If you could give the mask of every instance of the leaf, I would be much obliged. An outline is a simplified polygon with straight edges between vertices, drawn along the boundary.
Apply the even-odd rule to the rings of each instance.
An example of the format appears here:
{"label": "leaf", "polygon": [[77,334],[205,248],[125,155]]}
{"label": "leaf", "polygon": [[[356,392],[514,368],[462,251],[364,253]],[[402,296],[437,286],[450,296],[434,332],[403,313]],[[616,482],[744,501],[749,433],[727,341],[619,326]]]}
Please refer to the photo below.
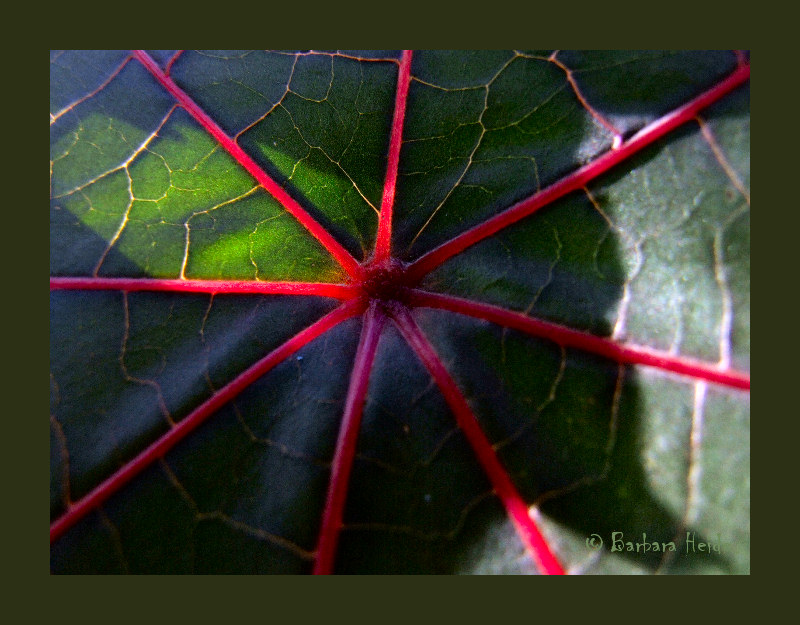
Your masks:
{"label": "leaf", "polygon": [[749,187],[749,56],[739,52],[395,51],[64,51],[51,53],[50,564],[52,573],[685,573],[749,573]]}

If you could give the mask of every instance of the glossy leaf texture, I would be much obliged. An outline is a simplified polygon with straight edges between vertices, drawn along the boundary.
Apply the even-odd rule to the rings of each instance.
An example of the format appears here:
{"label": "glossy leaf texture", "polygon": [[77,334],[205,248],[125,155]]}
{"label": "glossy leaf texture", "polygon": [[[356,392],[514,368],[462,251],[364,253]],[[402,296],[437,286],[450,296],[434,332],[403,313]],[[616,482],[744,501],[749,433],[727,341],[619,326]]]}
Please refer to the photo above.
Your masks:
{"label": "glossy leaf texture", "polygon": [[560,569],[573,574],[708,573],[741,574],[750,571],[750,217],[749,54],[736,51],[55,51],[51,53],[50,252],[50,471],[51,573],[537,573]]}

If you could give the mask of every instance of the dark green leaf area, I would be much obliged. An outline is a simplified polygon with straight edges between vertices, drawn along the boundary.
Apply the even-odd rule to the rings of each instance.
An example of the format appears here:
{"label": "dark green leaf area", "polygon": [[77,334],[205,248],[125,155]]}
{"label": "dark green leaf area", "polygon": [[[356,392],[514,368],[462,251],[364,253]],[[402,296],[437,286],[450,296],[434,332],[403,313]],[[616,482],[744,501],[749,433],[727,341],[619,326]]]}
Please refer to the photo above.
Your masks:
{"label": "dark green leaf area", "polygon": [[444,89],[458,90],[459,89],[482,88],[495,77],[499,70],[514,57],[514,52],[498,50],[491,51],[437,50],[420,50],[414,52],[411,70],[414,78],[422,82],[434,84]]}
{"label": "dark green leaf area", "polygon": [[[129,488],[115,495],[102,509],[104,533],[110,535],[120,569],[130,572],[220,573],[309,573],[329,477],[329,467],[349,380],[348,367],[357,346],[360,322],[352,319],[309,344],[260,379],[235,400],[205,422],[159,463],[134,480]],[[76,543],[84,542],[83,533],[91,534],[86,520],[75,529]],[[62,566],[57,552],[50,566]],[[63,566],[77,566],[69,557],[65,557]],[[97,550],[110,548],[101,544]]]}
{"label": "dark green leaf area", "polygon": [[728,51],[643,51],[559,51],[557,58],[572,71],[579,88],[587,102],[626,136],[641,127],[698,95],[732,72],[736,65],[735,53]]}
{"label": "dark green leaf area", "polygon": [[[123,295],[118,293],[99,293],[95,294],[50,292],[50,334],[51,424],[54,424],[60,465],[57,470],[58,480],[51,480],[51,487],[58,487],[58,496],[51,492],[51,520],[63,513],[66,495],[78,499],[123,461],[131,450],[142,446],[143,433],[162,430],[166,424],[157,407],[157,396],[154,389],[127,379],[119,361],[125,334],[125,315]],[[155,407],[137,414],[137,420],[127,418],[131,408],[139,404]],[[99,384],[92,374],[103,371],[103,383]],[[80,367],[71,363],[80,354]]]}
{"label": "dark green leaf area", "polygon": [[[218,389],[283,342],[330,310],[335,303],[318,298],[236,296],[216,299],[201,295],[149,293],[89,293],[56,291],[51,293],[51,420],[56,420],[54,436],[58,441],[60,464],[51,494],[51,514],[56,515],[64,508],[63,473],[69,471],[70,496],[75,500],[166,430],[170,422],[177,422]],[[81,367],[69,364],[79,358]]]}
{"label": "dark green leaf area", "polygon": [[340,50],[335,52],[343,55],[355,57],[361,59],[392,59],[399,60],[402,51],[396,50]]}
{"label": "dark green leaf area", "polygon": [[120,66],[130,52],[126,50],[50,50],[50,115],[57,115],[80,99],[85,97],[103,84],[116,68]]}
{"label": "dark green leaf area", "polygon": [[113,170],[119,169],[150,138],[175,103],[140,64],[131,62],[127,64],[107,86],[94,96],[78,104],[58,118],[50,127],[51,193],[53,197],[59,197],[75,191]]}
{"label": "dark green leaf area", "polygon": [[[545,57],[509,53],[503,60],[494,59],[491,76],[484,65],[464,66],[460,73],[474,72],[474,76],[461,75],[461,84],[456,87],[419,79],[411,82],[395,213],[395,241],[402,258],[413,258],[541,189],[610,146],[611,134],[596,123],[574,94],[563,71]],[[423,72],[428,56],[422,52],[414,64]]]}
{"label": "dark green leaf area", "polygon": [[186,50],[172,66],[171,76],[228,134],[235,135],[258,119],[278,104],[285,95],[296,59],[295,54],[260,50],[240,51],[200,51]]}
{"label": "dark green leaf area", "polygon": [[617,237],[606,220],[584,193],[576,192],[530,217],[467,249],[429,274],[422,283],[423,288],[486,302],[602,335],[609,335],[616,318],[625,280]]}
{"label": "dark green leaf area", "polygon": [[[392,326],[388,326],[381,337],[371,378],[348,496],[336,572],[407,573],[435,572],[439,573],[474,572],[481,567],[500,566],[530,568],[524,552],[475,457],[428,373]],[[491,552],[488,545],[502,536],[503,556]]]}
{"label": "dark green leaf area", "polygon": [[461,522],[454,531],[443,536],[435,533],[422,534],[404,527],[375,525],[362,525],[344,528],[340,538],[339,559],[336,570],[337,574],[442,574],[487,575],[491,574],[534,575],[538,572],[510,522],[499,500],[487,493],[485,497],[476,500],[464,514]]}
{"label": "dark green leaf area", "polygon": [[[257,561],[251,561],[247,550],[232,550],[224,559],[224,569],[254,572],[300,572],[297,566],[308,566],[309,554],[315,547],[329,476],[329,468],[349,381],[349,370],[358,340],[360,321],[354,320],[342,324],[303,348],[252,385],[224,411],[210,420],[166,458],[177,481],[199,516],[197,545],[198,553],[222,552],[215,541],[231,544],[247,541],[253,544],[252,551],[260,555]],[[276,559],[271,555],[277,547],[284,554]],[[287,561],[292,563],[292,569],[286,570]]]}
{"label": "dark green leaf area", "polygon": [[118,549],[118,534],[115,528],[111,527],[101,512],[95,512],[82,519],[71,530],[69,540],[57,541],[50,546],[50,574],[124,574],[128,572]]}
{"label": "dark green leaf area", "polygon": [[447,312],[419,309],[415,315],[467,399],[483,430],[512,476],[526,501],[533,501],[545,492],[562,488],[577,481],[601,474],[607,460],[614,397],[619,367],[604,360],[577,352],[565,351],[550,342],[534,338],[481,321]]}
{"label": "dark green leaf area", "polygon": [[129,485],[124,494],[114,496],[100,509],[79,522],[71,531],[71,540],[58,542],[51,551],[51,570],[56,573],[91,574],[99,573],[154,574],[176,574],[189,572],[192,560],[192,510],[176,493],[169,472],[158,464],[149,468]]}
{"label": "dark green leaf area", "polygon": [[58,404],[58,389],[55,384],[51,373],[51,388],[50,445],[49,463],[50,471],[50,503],[51,519],[54,511],[63,511],[69,492],[68,457],[62,429],[60,424],[53,415],[53,410]]}

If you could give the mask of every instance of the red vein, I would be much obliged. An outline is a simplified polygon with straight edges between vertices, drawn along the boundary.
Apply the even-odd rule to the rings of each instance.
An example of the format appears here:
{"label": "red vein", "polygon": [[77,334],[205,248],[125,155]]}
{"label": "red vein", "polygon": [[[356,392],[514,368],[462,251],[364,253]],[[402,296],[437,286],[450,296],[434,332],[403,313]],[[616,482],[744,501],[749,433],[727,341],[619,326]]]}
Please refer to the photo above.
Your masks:
{"label": "red vein", "polygon": [[177,50],[169,60],[165,68],[165,74],[170,75],[172,66],[182,54],[183,54],[184,50]]}
{"label": "red vein", "polygon": [[694,119],[698,112],[716,102],[736,88],[748,81],[750,76],[750,65],[740,65],[730,76],[689,102],[651,123],[616,149],[611,150],[595,160],[569,174],[554,184],[457,236],[422,256],[409,266],[408,274],[411,279],[417,280],[458,253],[514,223],[572,191],[579,189],[621,162],[654,143],[668,133],[683,124]]}
{"label": "red vein", "polygon": [[302,347],[339,323],[364,311],[363,300],[354,299],[347,302],[288,340],[217,391],[172,428],[83,497],[68,508],[67,512],[50,525],[50,540],[51,544],[88,513],[99,506],[145,469],[165,454],[209,417],[271,369]]}
{"label": "red vein", "polygon": [[205,113],[199,105],[168,76],[164,73],[152,57],[142,50],[135,50],[133,54],[170,94],[177,100],[179,104],[207,130],[237,162],[241,165],[291,214],[316,238],[353,278],[360,278],[362,271],[361,266],[339,242],[320,224],[281,186],[266,173],[220,126]]}
{"label": "red vein", "polygon": [[740,389],[750,390],[750,377],[748,373],[720,367],[696,360],[630,344],[620,344],[608,338],[604,338],[488,304],[476,302],[448,295],[436,294],[419,290],[409,290],[409,302],[414,305],[442,309],[471,316],[553,341],[560,345],[579,349],[606,357],[620,363],[644,365]]}
{"label": "red vein", "polygon": [[404,49],[400,62],[393,120],[392,125],[385,183],[379,216],[374,259],[375,263],[383,263],[390,257],[391,251],[392,222],[393,206],[395,195],[403,128],[410,81],[410,71],[412,56],[412,51]]}
{"label": "red vein", "polygon": [[147,278],[143,279],[98,277],[50,277],[50,290],[117,290],[129,292],[144,291],[189,292],[219,294],[231,293],[242,294],[269,294],[316,295],[346,300],[358,296],[361,292],[358,287],[347,285],[320,283],[288,282],[195,280]]}
{"label": "red vein", "polygon": [[434,349],[405,308],[398,308],[393,313],[393,318],[400,331],[429,371],[443,395],[488,477],[496,493],[501,500],[518,534],[542,573],[549,574],[565,574],[564,570],[552,552],[544,537],[529,514],[527,506],[517,490],[507,472],[498,459],[492,446],[484,434],[461,392],[439,359]]}
{"label": "red vein", "polygon": [[313,574],[332,574],[334,559],[340,533],[350,474],[355,453],[362,413],[370,375],[383,322],[383,316],[374,303],[366,315],[353,367],[344,411],[332,465],[330,483],[319,535],[315,564],[313,570]]}

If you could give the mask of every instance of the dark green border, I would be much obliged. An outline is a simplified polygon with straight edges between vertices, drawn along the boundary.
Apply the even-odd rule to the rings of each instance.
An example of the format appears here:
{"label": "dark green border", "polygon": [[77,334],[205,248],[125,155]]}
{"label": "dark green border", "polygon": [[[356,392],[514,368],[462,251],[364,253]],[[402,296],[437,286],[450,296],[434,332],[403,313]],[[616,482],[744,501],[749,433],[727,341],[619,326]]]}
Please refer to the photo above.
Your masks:
{"label": "dark green border", "polygon": [[[554,586],[532,578],[508,578],[462,582],[454,578],[361,577],[333,579],[221,577],[172,577],[132,581],[136,589],[99,579],[79,580],[53,578],[39,601],[55,616],[97,614],[116,619],[120,611],[133,618],[160,613],[185,619],[195,610],[212,618],[269,618],[284,610],[294,620],[330,619],[361,612],[371,620],[418,620],[421,616],[457,618],[462,611],[485,622],[490,617],[540,619],[540,602],[571,614],[579,604],[596,611],[603,603],[633,612],[630,595],[642,596],[642,588],[620,587],[617,581],[606,582],[589,597],[571,585],[569,593],[563,585],[553,597]],[[252,21],[243,36],[250,44],[268,40],[270,46],[342,47],[342,42],[358,40],[352,47],[384,47],[387,41],[423,48],[493,48],[556,43],[563,47],[677,47],[708,48],[749,47],[757,27],[748,13],[728,5],[722,17],[718,6],[673,5],[655,15],[641,5],[626,11],[594,2],[584,21],[576,22],[576,11],[566,5],[544,7],[531,4],[459,7],[461,20],[452,18],[452,9],[442,8],[443,16],[431,18],[431,3],[404,7],[403,14],[388,15],[387,6],[362,2],[367,14],[360,23],[351,21],[359,5],[327,6],[301,29],[292,23],[292,15],[269,6],[266,18]],[[39,458],[40,429],[28,406],[27,397],[37,397],[39,385],[28,385],[27,372],[31,337],[39,337],[29,306],[7,318],[21,330],[8,333],[14,341],[8,346],[6,382],[11,404],[6,412],[13,427],[8,440],[32,440],[31,445],[6,445],[6,476],[30,475],[21,481],[12,479],[6,490],[6,511],[9,561],[14,578],[31,581],[46,573],[38,556],[41,538],[36,510],[45,505],[38,486],[48,479],[46,458]],[[774,184],[762,184],[773,196],[759,206],[781,217],[781,228],[757,229],[756,248],[774,250],[793,250],[795,228],[782,220],[796,220],[794,173],[788,169],[797,159],[786,134],[773,127],[781,120],[792,119],[794,96],[786,93],[785,85],[795,77],[759,50],[754,57],[760,87],[756,101],[770,101],[771,114],[758,124],[773,125],[772,132],[759,132],[759,137],[772,136],[770,167]],[[22,114],[22,122],[9,125],[7,150],[13,151],[14,188],[37,188],[39,175],[24,164],[38,161],[27,131],[40,121],[26,96],[14,114]],[[792,421],[793,404],[776,392],[796,366],[793,362],[784,367],[773,366],[774,393],[759,390],[759,406],[771,396],[772,409],[757,412],[761,420],[773,417],[774,433]],[[113,47],[117,40],[107,24],[99,37],[79,37],[85,20],[50,16],[64,35],[53,38],[66,47]],[[155,29],[148,29],[148,39],[168,40],[163,31],[184,20],[161,7],[157,12],[141,10],[130,16],[127,26],[136,31],[158,15]],[[7,75],[7,96],[30,92],[38,67],[38,54],[18,59],[21,71]],[[778,570],[767,563],[791,557],[779,547],[794,534],[788,521],[759,556],[759,571]],[[23,267],[22,277],[13,277],[7,295],[11,302],[18,288],[26,300],[36,301],[38,276],[29,281]],[[771,362],[784,365],[787,340],[773,330],[773,337],[763,336],[758,345],[770,345]],[[790,307],[773,304],[772,328],[793,328],[796,322]],[[775,294],[795,285],[791,270],[769,271]],[[17,191],[11,204],[20,216],[33,209],[29,196]],[[30,248],[25,239],[7,236],[18,260],[30,256]],[[662,589],[653,598],[678,602],[681,611],[687,607],[673,589]],[[761,442],[765,428],[761,427],[757,439],[762,458],[768,443],[771,457],[782,457],[777,444]],[[25,231],[23,220],[16,216],[8,232]],[[217,27],[213,19],[205,19],[194,33]],[[767,501],[773,493],[760,483],[758,500]],[[755,264],[764,281],[771,259]],[[504,15],[491,20],[491,10],[501,9]],[[714,601],[715,614],[719,616],[720,601]],[[783,263],[795,261],[790,252]],[[381,27],[389,23],[388,38]]]}

